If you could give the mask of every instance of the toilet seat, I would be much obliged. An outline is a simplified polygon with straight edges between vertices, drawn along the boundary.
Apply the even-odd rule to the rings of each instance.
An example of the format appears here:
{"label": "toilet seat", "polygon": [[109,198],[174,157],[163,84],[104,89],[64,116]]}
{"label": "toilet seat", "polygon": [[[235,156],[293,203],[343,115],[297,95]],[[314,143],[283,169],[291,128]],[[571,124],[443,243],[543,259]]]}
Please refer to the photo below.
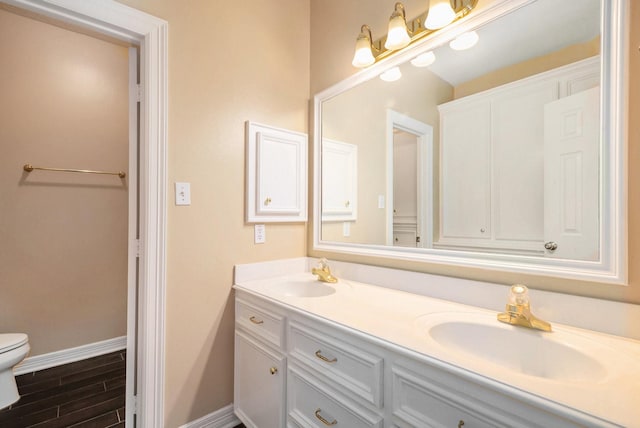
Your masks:
{"label": "toilet seat", "polygon": [[24,345],[28,342],[28,336],[23,333],[9,333],[5,334],[0,334],[0,354],[10,351]]}

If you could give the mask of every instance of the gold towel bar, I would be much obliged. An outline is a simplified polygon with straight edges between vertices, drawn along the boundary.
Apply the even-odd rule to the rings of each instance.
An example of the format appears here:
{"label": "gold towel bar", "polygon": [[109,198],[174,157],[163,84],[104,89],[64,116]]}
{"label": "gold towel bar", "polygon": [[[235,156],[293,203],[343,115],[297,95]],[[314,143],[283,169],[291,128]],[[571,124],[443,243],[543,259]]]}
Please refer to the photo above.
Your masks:
{"label": "gold towel bar", "polygon": [[101,171],[88,170],[72,169],[52,168],[42,167],[35,167],[30,164],[25,164],[23,167],[24,171],[30,172],[34,170],[41,170],[61,172],[85,173],[94,174],[116,175],[122,178],[126,178],[126,173],[122,171],[115,172]]}

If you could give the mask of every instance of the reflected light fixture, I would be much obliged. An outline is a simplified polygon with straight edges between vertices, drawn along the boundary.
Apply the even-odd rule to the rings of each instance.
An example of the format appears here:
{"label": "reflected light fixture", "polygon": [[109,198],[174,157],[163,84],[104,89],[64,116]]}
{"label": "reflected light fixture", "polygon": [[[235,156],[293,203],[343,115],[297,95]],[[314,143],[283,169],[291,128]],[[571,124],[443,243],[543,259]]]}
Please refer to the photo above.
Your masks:
{"label": "reflected light fixture", "polygon": [[375,61],[372,50],[372,40],[370,28],[366,25],[362,25],[360,33],[356,41],[356,46],[354,56],[352,62],[352,66],[359,68],[366,67],[373,64]]}
{"label": "reflected light fixture", "polygon": [[394,10],[389,20],[388,35],[377,40],[372,39],[370,28],[366,25],[361,26],[361,31],[356,41],[356,47],[352,63],[357,68],[367,67],[406,47],[445,26],[468,15],[475,7],[479,0],[430,0],[430,6],[427,12],[407,22],[404,5],[400,2],[395,3]]}
{"label": "reflected light fixture", "polygon": [[400,69],[396,66],[380,74],[380,79],[386,82],[391,82],[399,80],[402,76]]}
{"label": "reflected light fixture", "polygon": [[430,3],[427,17],[425,23],[426,29],[435,30],[442,28],[451,23],[455,19],[456,13],[452,8],[450,0],[430,0]]}
{"label": "reflected light fixture", "polygon": [[476,45],[479,39],[478,32],[472,31],[470,32],[464,33],[457,37],[449,43],[450,48],[454,50],[465,50],[470,48]]}
{"label": "reflected light fixture", "polygon": [[409,35],[406,23],[406,16],[404,7],[401,2],[395,2],[394,11],[390,17],[388,28],[387,38],[384,47],[389,50],[395,50],[400,49],[406,46],[410,43],[411,39]]}
{"label": "reflected light fixture", "polygon": [[434,63],[436,59],[435,55],[432,50],[422,54],[414,58],[410,61],[413,66],[418,67],[426,67]]}

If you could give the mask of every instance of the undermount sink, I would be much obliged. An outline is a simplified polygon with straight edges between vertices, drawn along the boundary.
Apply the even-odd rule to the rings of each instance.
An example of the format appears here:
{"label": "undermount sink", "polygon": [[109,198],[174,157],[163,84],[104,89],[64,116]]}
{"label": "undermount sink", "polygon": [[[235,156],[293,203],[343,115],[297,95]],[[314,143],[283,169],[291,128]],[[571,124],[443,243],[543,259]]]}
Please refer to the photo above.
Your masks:
{"label": "undermount sink", "polygon": [[461,313],[441,313],[424,316],[418,319],[418,327],[431,339],[446,351],[451,352],[458,358],[493,364],[510,371],[526,375],[550,380],[578,382],[584,381],[597,382],[607,378],[607,368],[595,358],[602,357],[603,349],[593,342],[577,334],[557,329],[552,332],[546,332],[500,323],[491,314]]}
{"label": "undermount sink", "polygon": [[316,280],[310,280],[308,281],[290,281],[277,283],[269,287],[270,291],[289,297],[320,297],[330,295],[336,292],[336,288]]}

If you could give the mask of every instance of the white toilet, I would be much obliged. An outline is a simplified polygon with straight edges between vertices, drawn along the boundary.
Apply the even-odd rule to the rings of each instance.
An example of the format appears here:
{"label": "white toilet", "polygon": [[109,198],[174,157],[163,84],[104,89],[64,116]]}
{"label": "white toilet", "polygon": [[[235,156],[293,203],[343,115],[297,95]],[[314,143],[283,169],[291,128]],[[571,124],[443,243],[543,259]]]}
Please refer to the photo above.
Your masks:
{"label": "white toilet", "polygon": [[13,372],[13,367],[24,359],[27,355],[30,349],[28,342],[28,335],[21,333],[10,333],[6,334],[0,334],[0,409],[7,407],[18,400],[19,396]]}

